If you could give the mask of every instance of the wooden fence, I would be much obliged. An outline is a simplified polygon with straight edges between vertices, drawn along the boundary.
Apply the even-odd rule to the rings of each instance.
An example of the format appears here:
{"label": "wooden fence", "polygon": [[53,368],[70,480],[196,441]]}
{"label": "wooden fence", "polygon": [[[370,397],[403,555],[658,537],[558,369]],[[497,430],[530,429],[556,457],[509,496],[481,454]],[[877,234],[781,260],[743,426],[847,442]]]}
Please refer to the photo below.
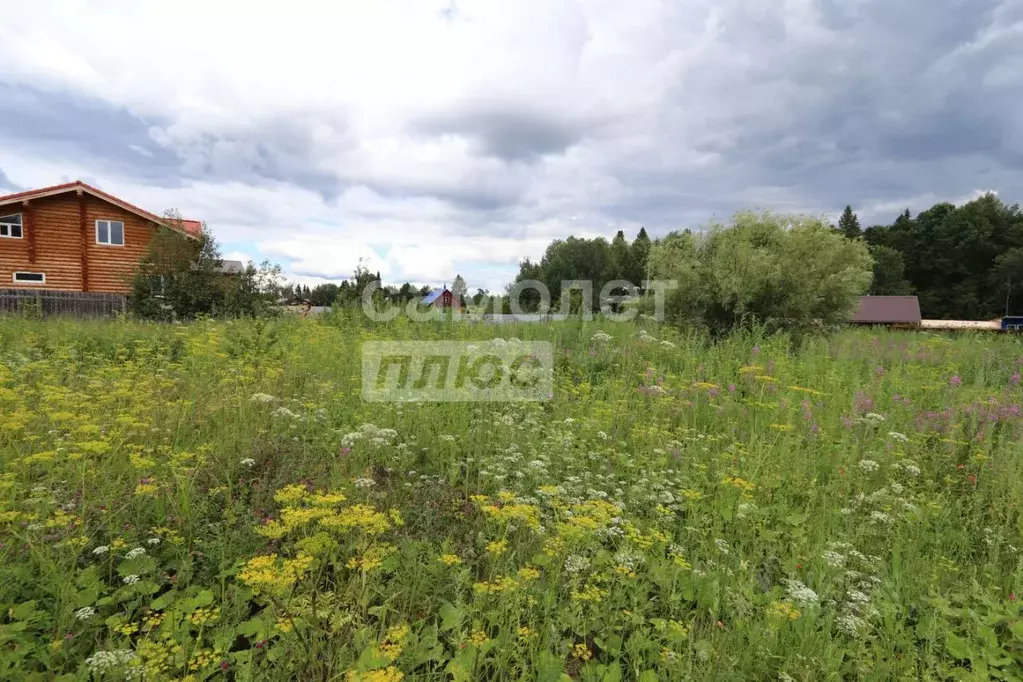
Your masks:
{"label": "wooden fence", "polygon": [[113,316],[118,313],[124,313],[127,309],[127,297],[121,294],[48,290],[16,289],[0,289],[0,314],[36,314],[44,316],[63,315],[82,317]]}

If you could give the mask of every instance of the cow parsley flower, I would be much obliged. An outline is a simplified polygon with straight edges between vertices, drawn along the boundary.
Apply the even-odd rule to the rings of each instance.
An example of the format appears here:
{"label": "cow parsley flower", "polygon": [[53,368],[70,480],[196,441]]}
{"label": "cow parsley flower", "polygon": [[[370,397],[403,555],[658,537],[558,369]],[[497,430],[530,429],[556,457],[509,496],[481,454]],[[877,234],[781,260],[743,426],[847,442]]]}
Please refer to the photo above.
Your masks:
{"label": "cow parsley flower", "polygon": [[83,607],[74,612],[74,616],[76,620],[82,621],[87,620],[93,617],[96,613],[95,608],[91,607]]}
{"label": "cow parsley flower", "polygon": [[139,661],[138,655],[130,649],[119,649],[108,651],[98,651],[86,659],[86,664],[91,671],[100,675],[107,673],[123,672],[129,679],[139,675],[138,665]]}
{"label": "cow parsley flower", "polygon": [[858,464],[859,468],[865,472],[873,472],[878,470],[880,465],[876,461],[867,459],[862,459],[864,460],[860,460]]}
{"label": "cow parsley flower", "polygon": [[122,582],[127,585],[133,585],[139,582],[140,576],[135,574],[131,574],[124,577]]}
{"label": "cow parsley flower", "polygon": [[252,458],[245,458],[239,461],[242,466],[251,467],[255,465],[255,460]]}
{"label": "cow parsley flower", "polygon": [[823,555],[822,555],[825,561],[829,566],[836,567],[844,566],[846,558],[843,554],[833,551],[825,551]]}
{"label": "cow parsley flower", "polygon": [[868,627],[868,623],[863,619],[851,613],[846,613],[839,616],[836,621],[837,629],[850,636],[856,636]]}
{"label": "cow parsley flower", "polygon": [[133,559],[146,554],[146,550],[142,547],[136,547],[128,552],[125,556],[126,559]]}
{"label": "cow parsley flower", "polygon": [[565,571],[569,573],[579,573],[586,570],[590,565],[590,561],[588,558],[575,554],[567,556],[565,563]]}
{"label": "cow parsley flower", "polygon": [[870,517],[871,521],[877,523],[891,524],[893,518],[889,515],[883,512],[875,510],[871,512]]}
{"label": "cow parsley flower", "polygon": [[265,403],[269,403],[278,399],[276,397],[265,393],[254,393],[250,399],[252,402]]}
{"label": "cow parsley flower", "polygon": [[788,579],[784,581],[790,599],[799,605],[805,607],[810,607],[817,606],[820,601],[818,594],[813,590],[798,580]]}
{"label": "cow parsley flower", "polygon": [[99,556],[101,556],[110,551],[110,547],[105,545],[103,546],[98,546],[92,550],[92,554]]}

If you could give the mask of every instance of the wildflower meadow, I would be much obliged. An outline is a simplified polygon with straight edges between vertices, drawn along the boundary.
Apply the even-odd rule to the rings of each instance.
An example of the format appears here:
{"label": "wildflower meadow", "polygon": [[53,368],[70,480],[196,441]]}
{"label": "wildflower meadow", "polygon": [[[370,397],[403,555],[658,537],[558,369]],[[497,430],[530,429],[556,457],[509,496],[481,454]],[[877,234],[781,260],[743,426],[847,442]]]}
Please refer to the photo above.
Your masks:
{"label": "wildflower meadow", "polygon": [[[747,331],[716,342],[651,324],[572,321],[516,325],[393,322],[379,325],[339,314],[311,320],[204,321],[181,325],[11,319],[0,322],[0,668],[2,680],[642,680],[1023,680],[1023,549],[1020,384],[1023,350],[1017,336],[852,330],[799,340]],[[363,402],[359,350],[367,340],[494,340],[543,340],[555,345],[554,387],[547,400],[528,402]]]}

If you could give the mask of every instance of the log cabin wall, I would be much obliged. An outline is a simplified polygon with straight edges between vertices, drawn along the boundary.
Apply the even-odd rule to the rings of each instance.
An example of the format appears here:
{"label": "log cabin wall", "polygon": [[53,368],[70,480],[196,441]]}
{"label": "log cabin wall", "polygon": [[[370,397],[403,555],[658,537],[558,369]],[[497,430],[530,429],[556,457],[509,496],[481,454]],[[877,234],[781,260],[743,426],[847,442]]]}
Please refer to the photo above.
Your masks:
{"label": "log cabin wall", "polygon": [[[30,199],[27,204],[0,206],[0,214],[21,213],[24,227],[22,239],[0,238],[0,288],[31,288],[120,293],[130,292],[133,272],[147,250],[155,229],[153,222],[89,194],[70,191],[59,195]],[[124,225],[124,246],[99,244],[96,237],[96,220],[121,221]],[[44,273],[46,282],[14,282],[13,274],[20,271]]]}

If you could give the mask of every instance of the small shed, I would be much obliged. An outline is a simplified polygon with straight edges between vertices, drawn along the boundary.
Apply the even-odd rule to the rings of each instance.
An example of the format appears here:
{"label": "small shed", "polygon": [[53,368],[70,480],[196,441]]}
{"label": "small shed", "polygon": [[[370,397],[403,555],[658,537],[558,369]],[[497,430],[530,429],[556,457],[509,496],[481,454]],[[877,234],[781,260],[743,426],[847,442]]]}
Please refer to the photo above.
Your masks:
{"label": "small shed", "polygon": [[918,326],[922,318],[917,296],[861,296],[857,310],[849,322],[854,324],[869,325],[905,325]]}

